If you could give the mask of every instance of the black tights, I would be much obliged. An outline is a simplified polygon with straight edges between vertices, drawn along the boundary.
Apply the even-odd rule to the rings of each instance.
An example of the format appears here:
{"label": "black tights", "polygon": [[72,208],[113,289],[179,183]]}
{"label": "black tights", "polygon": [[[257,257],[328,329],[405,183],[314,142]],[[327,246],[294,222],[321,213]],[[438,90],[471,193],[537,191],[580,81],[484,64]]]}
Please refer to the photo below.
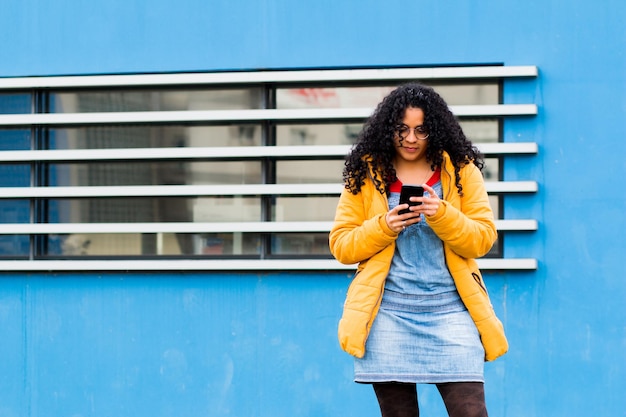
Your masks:
{"label": "black tights", "polygon": [[[454,383],[442,383],[436,385],[446,407],[449,417],[488,417],[485,403],[483,382],[456,382]],[[416,384],[410,383],[400,383],[391,382],[387,383],[374,383],[373,387],[380,406],[382,417],[419,417],[419,413]]]}

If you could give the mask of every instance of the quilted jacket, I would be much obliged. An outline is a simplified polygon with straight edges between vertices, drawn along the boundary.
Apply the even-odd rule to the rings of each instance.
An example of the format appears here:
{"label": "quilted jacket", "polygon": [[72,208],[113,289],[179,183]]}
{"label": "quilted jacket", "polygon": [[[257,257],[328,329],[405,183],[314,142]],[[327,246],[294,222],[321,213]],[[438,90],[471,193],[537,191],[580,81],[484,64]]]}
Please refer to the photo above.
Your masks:
{"label": "quilted jacket", "polygon": [[[441,178],[444,197],[436,213],[425,220],[443,242],[447,266],[454,280],[456,287],[478,330],[485,350],[485,360],[490,361],[508,352],[508,344],[502,324],[495,314],[475,258],[485,255],[498,237],[482,176],[478,168],[472,164],[465,165],[460,172],[463,197],[458,194],[454,179],[454,168],[446,153],[441,169]],[[337,207],[334,224],[329,235],[330,250],[338,261],[345,264],[358,264],[357,271],[348,289],[341,320],[338,329],[339,342],[343,350],[357,357],[363,357],[368,335],[381,303],[386,278],[394,252],[397,233],[390,229],[384,219],[388,209],[387,197],[379,192],[371,179],[367,179],[356,196],[344,188]]]}

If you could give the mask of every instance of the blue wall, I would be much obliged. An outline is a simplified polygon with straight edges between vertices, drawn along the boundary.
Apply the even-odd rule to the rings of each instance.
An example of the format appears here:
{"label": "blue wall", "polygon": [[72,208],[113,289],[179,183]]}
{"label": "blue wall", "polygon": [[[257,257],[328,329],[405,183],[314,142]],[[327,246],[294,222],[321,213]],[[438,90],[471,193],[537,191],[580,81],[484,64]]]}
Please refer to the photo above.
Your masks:
{"label": "blue wall", "polygon": [[351,367],[336,345],[335,328],[344,292],[338,283],[347,284],[347,275],[276,275],[272,274],[164,275],[102,275],[80,274],[7,277],[0,282],[0,322],[4,341],[0,348],[0,416],[222,416],[301,415],[305,416],[358,415],[351,407],[360,403],[362,390],[350,383]]}
{"label": "blue wall", "polygon": [[[538,218],[539,231],[506,237],[506,256],[538,258],[538,271],[486,274],[495,307],[508,331],[512,351],[496,362],[487,364],[487,396],[492,416],[618,416],[626,411],[626,285],[624,264],[626,139],[626,4],[621,0],[604,0],[601,5],[584,0],[504,1],[300,1],[112,0],[93,2],[70,0],[11,0],[3,2],[0,17],[0,76],[13,76],[291,68],[502,63],[506,65],[537,65],[539,78],[505,83],[505,103],[538,103],[539,116],[506,122],[505,141],[537,141],[539,155],[506,158],[505,179],[539,181],[538,194],[505,198],[506,218]],[[0,358],[0,416],[331,416],[377,416],[378,410],[370,388],[351,383],[351,359],[337,348],[335,329],[348,279],[345,274],[295,274],[95,275],[4,274],[0,276]],[[420,397],[427,416],[444,415],[439,398],[426,386]]]}

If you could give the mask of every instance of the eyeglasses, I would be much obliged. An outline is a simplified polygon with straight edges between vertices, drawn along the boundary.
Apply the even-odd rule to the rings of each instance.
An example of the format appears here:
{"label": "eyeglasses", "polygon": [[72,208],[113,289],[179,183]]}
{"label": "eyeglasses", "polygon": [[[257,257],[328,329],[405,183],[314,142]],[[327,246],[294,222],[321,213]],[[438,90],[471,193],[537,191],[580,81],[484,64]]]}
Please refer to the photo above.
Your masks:
{"label": "eyeglasses", "polygon": [[426,140],[429,136],[429,134],[422,125],[416,127],[412,129],[406,125],[402,124],[396,127],[396,132],[399,137],[404,140],[410,135],[411,129],[418,140]]}

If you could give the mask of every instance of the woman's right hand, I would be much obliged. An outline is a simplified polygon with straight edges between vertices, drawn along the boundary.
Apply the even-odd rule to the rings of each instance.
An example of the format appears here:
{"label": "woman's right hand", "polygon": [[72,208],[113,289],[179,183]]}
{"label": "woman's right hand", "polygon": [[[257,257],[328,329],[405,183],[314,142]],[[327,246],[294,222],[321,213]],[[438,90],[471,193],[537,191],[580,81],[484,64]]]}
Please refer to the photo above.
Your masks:
{"label": "woman's right hand", "polygon": [[416,214],[411,211],[409,213],[399,214],[399,211],[403,210],[408,208],[410,210],[415,206],[411,207],[407,204],[401,204],[388,211],[385,217],[386,222],[390,229],[399,234],[407,227],[413,224],[419,223],[421,220],[421,216]]}

